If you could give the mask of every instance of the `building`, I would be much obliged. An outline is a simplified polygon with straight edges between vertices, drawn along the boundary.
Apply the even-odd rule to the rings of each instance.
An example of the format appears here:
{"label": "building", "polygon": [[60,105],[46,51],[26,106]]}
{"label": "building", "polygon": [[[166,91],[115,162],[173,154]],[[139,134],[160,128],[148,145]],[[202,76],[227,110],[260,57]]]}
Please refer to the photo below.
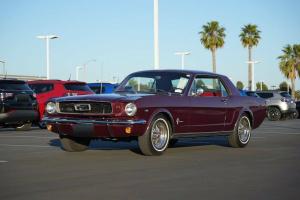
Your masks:
{"label": "building", "polygon": [[10,79],[15,79],[27,81],[32,80],[43,80],[47,78],[44,76],[39,76],[23,75],[11,75],[7,74],[7,75],[0,74],[0,79],[5,79],[3,78]]}

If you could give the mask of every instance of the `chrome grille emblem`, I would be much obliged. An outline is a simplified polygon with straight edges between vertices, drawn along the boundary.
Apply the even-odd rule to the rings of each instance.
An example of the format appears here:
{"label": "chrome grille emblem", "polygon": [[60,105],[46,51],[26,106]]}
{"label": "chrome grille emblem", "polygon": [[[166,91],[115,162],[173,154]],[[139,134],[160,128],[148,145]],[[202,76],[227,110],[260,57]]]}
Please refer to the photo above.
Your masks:
{"label": "chrome grille emblem", "polygon": [[91,105],[89,104],[74,104],[74,107],[75,111],[79,111],[82,112],[87,111],[91,111]]}

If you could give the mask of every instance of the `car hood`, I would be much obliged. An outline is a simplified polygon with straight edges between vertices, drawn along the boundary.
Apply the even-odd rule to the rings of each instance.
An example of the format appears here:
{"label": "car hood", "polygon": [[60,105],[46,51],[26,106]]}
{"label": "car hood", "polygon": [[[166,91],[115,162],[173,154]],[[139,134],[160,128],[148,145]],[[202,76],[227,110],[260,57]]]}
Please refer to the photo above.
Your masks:
{"label": "car hood", "polygon": [[125,101],[123,102],[130,101],[135,101],[145,96],[155,95],[153,94],[133,94],[123,93],[125,94],[119,93],[114,93],[112,94],[98,94],[86,95],[74,96],[70,96],[57,98],[54,100],[58,102],[65,101],[104,101],[108,102]]}

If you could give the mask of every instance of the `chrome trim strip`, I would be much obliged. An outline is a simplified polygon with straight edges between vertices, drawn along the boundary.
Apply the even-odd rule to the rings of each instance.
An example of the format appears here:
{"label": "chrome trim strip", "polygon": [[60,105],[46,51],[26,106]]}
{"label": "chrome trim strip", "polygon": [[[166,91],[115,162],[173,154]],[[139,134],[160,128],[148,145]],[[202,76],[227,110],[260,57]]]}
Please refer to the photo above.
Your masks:
{"label": "chrome trim strip", "polygon": [[42,120],[42,122],[49,123],[53,123],[58,124],[65,123],[82,124],[103,124],[108,125],[112,124],[129,125],[142,124],[140,125],[146,124],[146,120],[90,120],[74,119],[58,118],[54,118],[44,117]]}

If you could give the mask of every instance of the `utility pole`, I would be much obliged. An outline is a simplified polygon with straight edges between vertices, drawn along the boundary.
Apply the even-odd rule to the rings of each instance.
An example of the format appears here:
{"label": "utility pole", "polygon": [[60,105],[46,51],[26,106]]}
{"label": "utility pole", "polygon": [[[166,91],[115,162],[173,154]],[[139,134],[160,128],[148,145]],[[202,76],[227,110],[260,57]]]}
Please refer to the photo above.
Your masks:
{"label": "utility pole", "polygon": [[160,68],[159,53],[159,20],[158,13],[159,15],[158,6],[158,0],[154,0],[154,69],[158,69]]}

